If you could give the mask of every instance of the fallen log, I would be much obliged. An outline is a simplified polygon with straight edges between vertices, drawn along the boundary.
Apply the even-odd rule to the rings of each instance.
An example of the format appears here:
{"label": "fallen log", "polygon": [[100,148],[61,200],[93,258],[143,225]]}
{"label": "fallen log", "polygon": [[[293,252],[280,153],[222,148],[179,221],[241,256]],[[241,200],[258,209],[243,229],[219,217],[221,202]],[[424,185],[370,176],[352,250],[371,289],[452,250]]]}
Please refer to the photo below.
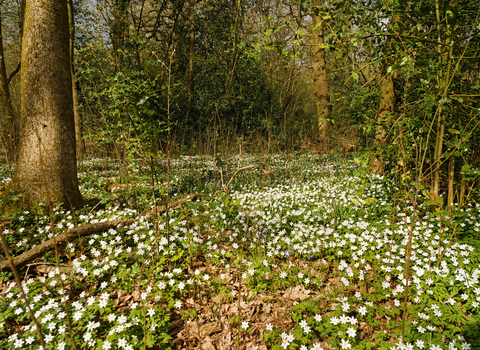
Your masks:
{"label": "fallen log", "polygon": [[[54,249],[55,245],[63,245],[77,238],[101,232],[121,226],[123,227],[131,225],[136,221],[142,218],[151,219],[155,217],[155,210],[147,212],[146,216],[140,216],[136,218],[110,221],[88,224],[67,230],[57,235],[53,238],[44,242],[28,251],[20,255],[13,258],[13,263],[16,267],[20,267],[32,261],[47,251]],[[193,193],[182,199],[171,203],[168,205],[168,209],[174,209],[189,200],[193,201],[201,197],[209,197],[203,193]],[[11,270],[8,260],[2,260],[0,263],[0,271],[7,271]],[[165,205],[161,207],[157,208],[157,215],[167,210]]]}

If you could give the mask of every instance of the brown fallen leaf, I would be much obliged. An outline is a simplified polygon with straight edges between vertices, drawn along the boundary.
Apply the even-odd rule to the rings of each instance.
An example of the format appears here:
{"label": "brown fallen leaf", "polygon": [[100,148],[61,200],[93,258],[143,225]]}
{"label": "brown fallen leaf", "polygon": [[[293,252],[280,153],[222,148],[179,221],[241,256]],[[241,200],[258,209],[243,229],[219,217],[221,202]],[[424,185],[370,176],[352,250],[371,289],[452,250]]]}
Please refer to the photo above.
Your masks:
{"label": "brown fallen leaf", "polygon": [[222,330],[222,324],[219,322],[218,321],[214,322],[208,323],[200,327],[200,337],[203,338],[204,338],[211,335],[212,334],[223,331]]}
{"label": "brown fallen leaf", "polygon": [[204,342],[201,346],[201,349],[204,350],[216,350],[215,346],[209,341]]}
{"label": "brown fallen leaf", "polygon": [[292,300],[299,300],[303,301],[309,297],[310,291],[305,289],[306,288],[302,285],[297,285],[296,287],[285,290],[284,298]]}

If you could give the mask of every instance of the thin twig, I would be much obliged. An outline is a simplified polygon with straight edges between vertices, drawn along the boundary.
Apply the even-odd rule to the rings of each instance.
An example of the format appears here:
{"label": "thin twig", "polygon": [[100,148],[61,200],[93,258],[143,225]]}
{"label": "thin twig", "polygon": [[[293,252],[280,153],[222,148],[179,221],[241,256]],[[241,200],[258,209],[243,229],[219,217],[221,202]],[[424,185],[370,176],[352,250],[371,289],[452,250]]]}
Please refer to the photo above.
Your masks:
{"label": "thin twig", "polygon": [[44,341],[43,335],[40,324],[36,319],[30,307],[30,305],[27,299],[22,286],[20,276],[16,268],[12,257],[10,253],[2,232],[0,230],[0,236],[1,244],[3,248],[4,252],[10,266],[10,268],[14,275],[17,284],[20,289],[22,297],[28,310],[30,316],[32,320],[35,324],[39,335],[40,341],[41,346],[46,349]]}
{"label": "thin twig", "polygon": [[225,191],[225,192],[228,196],[229,189],[229,186],[234,179],[235,177],[240,171],[255,167],[255,165],[250,165],[248,166],[247,166],[237,169],[237,171],[233,174],[231,178],[227,184]]}

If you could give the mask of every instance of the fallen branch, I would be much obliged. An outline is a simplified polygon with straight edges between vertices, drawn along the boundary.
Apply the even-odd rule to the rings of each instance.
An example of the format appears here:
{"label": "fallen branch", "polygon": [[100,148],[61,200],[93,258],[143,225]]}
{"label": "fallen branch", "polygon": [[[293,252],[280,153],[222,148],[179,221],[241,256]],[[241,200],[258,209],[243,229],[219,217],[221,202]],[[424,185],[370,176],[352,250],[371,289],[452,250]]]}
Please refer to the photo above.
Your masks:
{"label": "fallen branch", "polygon": [[225,191],[226,195],[228,195],[229,190],[229,186],[234,179],[235,177],[240,171],[245,170],[251,168],[252,168],[256,165],[250,165],[248,166],[247,166],[237,169],[237,171],[233,174],[231,178],[227,184]]}
{"label": "fallen branch", "polygon": [[[13,258],[13,263],[16,267],[20,267],[32,261],[39,256],[55,247],[55,239],[58,246],[59,245],[63,245],[77,238],[101,232],[121,226],[125,227],[130,225],[141,218],[152,219],[155,215],[154,211],[149,211],[146,216],[140,216],[136,218],[110,221],[88,224],[67,230],[56,236],[56,237],[44,242],[28,251],[20,255]],[[208,195],[201,193],[193,193],[182,199],[171,203],[168,205],[168,209],[172,209],[177,207],[189,200],[195,200],[201,197],[205,197]],[[11,270],[8,260],[0,261],[0,271],[6,271]],[[164,206],[157,208],[157,214],[166,211],[166,207]]]}

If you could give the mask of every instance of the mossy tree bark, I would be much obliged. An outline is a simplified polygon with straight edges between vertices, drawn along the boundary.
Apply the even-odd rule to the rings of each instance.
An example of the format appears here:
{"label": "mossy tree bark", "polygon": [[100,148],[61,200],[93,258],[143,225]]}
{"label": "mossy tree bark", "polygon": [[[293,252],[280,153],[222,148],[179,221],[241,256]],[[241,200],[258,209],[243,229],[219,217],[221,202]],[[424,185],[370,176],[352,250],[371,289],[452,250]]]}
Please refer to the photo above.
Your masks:
{"label": "mossy tree bark", "polygon": [[22,130],[19,142],[18,154],[13,182],[13,188],[19,191],[27,189],[26,193],[30,202],[46,202],[48,197],[54,205],[62,203],[66,208],[79,207],[84,203],[78,187],[74,123],[69,43],[69,26],[66,0],[28,0],[26,3],[22,44],[21,96]]}
{"label": "mossy tree bark", "polygon": [[112,19],[110,21],[110,35],[112,46],[113,55],[115,58],[116,63],[116,67],[120,72],[125,53],[123,52],[125,49],[125,44],[128,39],[129,30],[129,18],[130,0],[116,0],[111,2],[112,6],[111,11],[112,15]]}
{"label": "mossy tree bark", "polygon": [[11,101],[8,78],[6,72],[3,44],[2,19],[1,8],[0,10],[0,96],[1,106],[3,119],[2,122],[2,139],[9,161],[14,161],[15,145],[15,117]]}
{"label": "mossy tree bark", "polygon": [[320,137],[320,141],[325,142],[328,133],[332,128],[332,124],[328,119],[331,113],[330,102],[330,96],[328,90],[326,59],[325,30],[322,16],[319,14],[312,13],[313,37],[313,48],[314,92]]}

